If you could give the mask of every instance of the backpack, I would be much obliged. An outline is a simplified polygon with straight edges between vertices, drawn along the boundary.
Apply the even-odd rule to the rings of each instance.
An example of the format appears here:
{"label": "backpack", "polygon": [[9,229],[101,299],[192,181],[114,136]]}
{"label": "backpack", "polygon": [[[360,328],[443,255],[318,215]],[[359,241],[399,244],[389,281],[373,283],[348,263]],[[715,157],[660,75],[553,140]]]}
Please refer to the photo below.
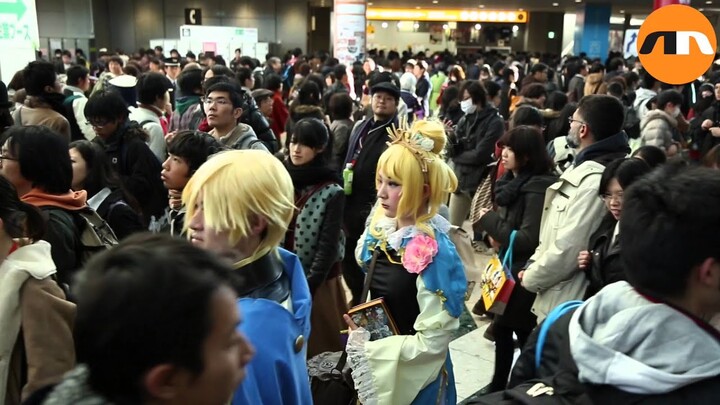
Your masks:
{"label": "backpack", "polygon": [[117,238],[114,232],[106,221],[98,215],[96,211],[87,206],[80,210],[72,212],[66,211],[72,218],[73,222],[78,233],[79,247],[78,245],[76,253],[79,265],[84,265],[90,258],[96,254],[110,249],[119,243]]}
{"label": "backpack", "polygon": [[[559,372],[551,376],[527,381],[509,389],[484,396],[470,401],[469,404],[498,405],[592,405],[593,403],[586,391],[585,385],[580,382],[575,374],[562,368]],[[539,368],[542,358],[543,349],[547,335],[552,325],[560,318],[579,307],[584,302],[580,301],[569,301],[560,305],[551,311],[538,330],[537,342],[535,348],[535,369]],[[571,354],[560,355],[560,364],[566,364],[572,361]]]}

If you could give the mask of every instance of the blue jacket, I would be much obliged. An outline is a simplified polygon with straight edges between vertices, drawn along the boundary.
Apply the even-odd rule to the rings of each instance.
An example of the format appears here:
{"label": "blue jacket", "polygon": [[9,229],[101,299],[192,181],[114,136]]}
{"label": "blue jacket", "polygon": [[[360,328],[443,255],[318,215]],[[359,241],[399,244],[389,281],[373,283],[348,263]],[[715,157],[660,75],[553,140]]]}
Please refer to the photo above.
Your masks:
{"label": "blue jacket", "polygon": [[277,303],[266,299],[242,298],[238,300],[238,306],[243,320],[240,329],[254,346],[257,353],[247,368],[247,375],[235,393],[232,401],[232,405],[276,405],[311,404],[312,400],[306,364],[307,343],[310,331],[311,296],[302,266],[297,256],[283,249],[278,249],[291,284],[292,313]]}

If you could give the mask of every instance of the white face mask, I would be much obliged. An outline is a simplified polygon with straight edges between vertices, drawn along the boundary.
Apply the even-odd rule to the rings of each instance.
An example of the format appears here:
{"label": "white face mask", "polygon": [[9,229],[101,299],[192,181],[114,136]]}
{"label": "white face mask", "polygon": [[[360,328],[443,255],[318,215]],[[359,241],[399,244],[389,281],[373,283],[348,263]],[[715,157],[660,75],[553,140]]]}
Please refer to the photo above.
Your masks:
{"label": "white face mask", "polygon": [[673,113],[673,117],[677,118],[681,113],[681,108],[678,106],[676,106],[674,111]]}
{"label": "white face mask", "polygon": [[472,99],[470,97],[469,99],[461,101],[460,104],[461,110],[466,114],[471,114],[475,112],[476,108],[476,106],[472,103]]}

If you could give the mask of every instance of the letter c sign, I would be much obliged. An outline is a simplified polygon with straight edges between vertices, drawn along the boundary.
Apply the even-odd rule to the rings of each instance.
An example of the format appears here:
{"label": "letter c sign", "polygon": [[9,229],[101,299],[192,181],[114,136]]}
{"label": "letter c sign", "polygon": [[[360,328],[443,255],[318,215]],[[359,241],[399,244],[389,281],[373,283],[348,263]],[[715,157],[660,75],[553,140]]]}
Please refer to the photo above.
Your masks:
{"label": "letter c sign", "polygon": [[197,8],[185,8],[185,25],[202,25],[202,13],[201,9]]}
{"label": "letter c sign", "polygon": [[638,56],[642,65],[653,77],[665,83],[676,85],[689,83],[703,75],[713,62],[717,43],[717,38],[713,27],[709,20],[699,11],[689,6],[676,4],[662,7],[650,14],[640,27],[637,43]]}

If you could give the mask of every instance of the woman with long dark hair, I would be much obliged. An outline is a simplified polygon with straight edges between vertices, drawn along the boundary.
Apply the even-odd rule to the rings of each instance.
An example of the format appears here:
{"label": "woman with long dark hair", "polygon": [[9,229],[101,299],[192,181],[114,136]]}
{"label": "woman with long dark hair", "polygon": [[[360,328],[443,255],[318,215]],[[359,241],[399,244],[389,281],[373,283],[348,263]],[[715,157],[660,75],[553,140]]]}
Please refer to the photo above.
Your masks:
{"label": "woman with long dark hair", "polygon": [[5,378],[0,381],[0,404],[18,404],[39,389],[60,380],[63,374],[73,368],[75,359],[72,331],[75,314],[75,305],[66,301],[64,292],[54,280],[57,270],[52,258],[50,244],[42,240],[46,230],[46,225],[41,213],[37,208],[20,201],[17,191],[9,181],[0,176],[0,321],[4,336],[0,340],[0,351],[3,355],[3,360],[0,364],[0,374]]}
{"label": "woman with long dark hair", "polygon": [[297,208],[285,238],[284,247],[297,254],[305,271],[313,300],[313,307],[311,316],[312,332],[308,344],[308,358],[329,351],[340,351],[344,348],[338,331],[344,328],[343,314],[346,310],[346,300],[340,278],[345,243],[342,225],[345,196],[342,186],[342,180],[330,164],[330,158],[332,151],[332,138],[324,122],[316,118],[305,118],[298,121],[289,141],[289,155],[285,164],[292,179],[295,192],[295,204]]}
{"label": "woman with long dark hair", "polygon": [[[485,231],[489,236],[494,247],[501,250],[501,258],[510,247],[511,233],[516,232],[513,248],[512,275],[518,281],[518,275],[527,261],[534,252],[539,242],[540,225],[546,189],[557,180],[551,173],[553,164],[546,151],[541,131],[537,128],[528,126],[518,126],[503,135],[499,142],[502,147],[502,156],[501,163],[507,172],[496,182],[495,195],[496,211],[482,209],[479,221],[474,224],[475,233]],[[513,333],[517,335],[521,348],[536,325],[536,317],[530,311],[536,294],[528,292],[517,282],[503,314],[495,316],[493,326],[495,342],[495,372],[491,383],[483,389],[483,393],[495,392],[505,388],[511,368],[514,348]]]}
{"label": "woman with long dark hair", "polygon": [[84,140],[79,140],[69,144],[69,153],[73,169],[72,189],[76,191],[83,190],[87,192],[88,199],[87,204],[97,212],[99,216],[106,220],[119,240],[123,239],[133,233],[143,231],[139,205],[135,199],[125,190],[120,179],[112,169],[111,163],[107,158],[103,149],[99,144]]}

